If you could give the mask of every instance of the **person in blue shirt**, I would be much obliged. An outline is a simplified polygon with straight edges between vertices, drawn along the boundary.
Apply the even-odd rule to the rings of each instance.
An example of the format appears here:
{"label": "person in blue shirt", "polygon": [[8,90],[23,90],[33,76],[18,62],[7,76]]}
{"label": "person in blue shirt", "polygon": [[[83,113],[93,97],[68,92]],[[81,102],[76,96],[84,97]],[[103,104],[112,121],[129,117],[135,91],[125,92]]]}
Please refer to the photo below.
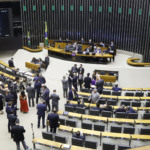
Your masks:
{"label": "person in blue shirt", "polygon": [[39,74],[38,74],[34,77],[33,81],[41,80],[40,79]]}
{"label": "person in blue shirt", "polygon": [[134,109],[132,107],[128,106],[126,108],[126,112],[127,114],[132,113],[136,113]]}
{"label": "person in blue shirt", "polygon": [[122,90],[122,88],[119,88],[117,83],[112,89],[112,90],[117,92]]}
{"label": "person in blue shirt", "polygon": [[42,76],[42,74],[39,75],[40,81],[43,85],[44,84],[46,83],[46,80],[44,76]]}
{"label": "person in blue shirt", "polygon": [[97,47],[94,52],[100,54],[101,52],[101,51],[100,47]]}
{"label": "person in blue shirt", "polygon": [[80,139],[85,140],[85,136],[79,131],[77,131],[74,135],[73,133],[73,137],[76,138]]}

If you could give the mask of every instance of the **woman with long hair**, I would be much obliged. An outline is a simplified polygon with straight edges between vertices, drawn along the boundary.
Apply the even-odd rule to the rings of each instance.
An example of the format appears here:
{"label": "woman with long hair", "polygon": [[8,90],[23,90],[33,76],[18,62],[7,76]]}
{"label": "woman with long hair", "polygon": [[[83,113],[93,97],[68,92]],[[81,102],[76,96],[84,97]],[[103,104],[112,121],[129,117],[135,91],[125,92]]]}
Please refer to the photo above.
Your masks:
{"label": "woman with long hair", "polygon": [[28,112],[29,111],[27,101],[27,96],[26,96],[24,91],[22,90],[19,97],[20,97],[20,111],[24,112]]}

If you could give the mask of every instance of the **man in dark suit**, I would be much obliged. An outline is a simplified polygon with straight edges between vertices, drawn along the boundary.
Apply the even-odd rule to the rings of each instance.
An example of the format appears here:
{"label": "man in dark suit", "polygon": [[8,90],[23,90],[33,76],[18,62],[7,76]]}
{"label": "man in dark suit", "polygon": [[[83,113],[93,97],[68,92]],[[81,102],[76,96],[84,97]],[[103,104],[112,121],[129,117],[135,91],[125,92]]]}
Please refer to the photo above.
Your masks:
{"label": "man in dark suit", "polygon": [[84,106],[85,105],[81,103],[81,100],[78,100],[76,105],[73,106],[83,108]]}
{"label": "man in dark suit", "polygon": [[85,43],[85,41],[83,37],[82,36],[80,43],[83,44]]}
{"label": "man in dark suit", "polygon": [[46,81],[45,77],[41,74],[39,75],[40,79],[40,81],[43,85],[44,83],[45,85]]}
{"label": "man in dark suit", "polygon": [[77,92],[78,90],[78,78],[77,73],[74,73],[73,82],[73,86],[76,90]]}
{"label": "man in dark suit", "polygon": [[122,106],[115,110],[114,113],[115,114],[117,112],[126,112],[125,107],[123,104]]}
{"label": "man in dark suit", "polygon": [[36,75],[33,80],[33,81],[37,82],[36,81],[40,80],[39,74],[36,74]]}
{"label": "man in dark suit", "polygon": [[46,68],[46,70],[49,64],[49,58],[48,54],[45,58],[45,62]]}
{"label": "man in dark suit", "polygon": [[12,68],[16,67],[14,65],[13,58],[12,58],[8,61],[9,67],[14,67]]}
{"label": "man in dark suit", "polygon": [[69,91],[68,101],[69,100],[77,100],[78,99],[78,95],[74,87],[71,88],[73,89]]}
{"label": "man in dark suit", "polygon": [[34,101],[35,95],[35,91],[34,87],[31,87],[31,83],[29,83],[27,88],[26,89],[27,94],[28,92],[28,97],[29,107],[31,107],[31,101],[30,101],[32,98],[32,107],[34,107]]}
{"label": "man in dark suit", "polygon": [[74,64],[74,65],[71,69],[72,74],[75,73],[79,72],[78,71],[77,64]]}
{"label": "man in dark suit", "polygon": [[77,131],[74,135],[73,133],[73,137],[76,138],[80,139],[85,140],[85,136],[83,134],[82,135],[80,131]]}
{"label": "man in dark suit", "polygon": [[64,98],[67,98],[68,92],[68,79],[67,81],[66,76],[63,76],[62,82],[63,90],[63,94]]}
{"label": "man in dark suit", "polygon": [[54,108],[53,112],[48,114],[47,119],[48,121],[49,119],[50,132],[56,133],[56,130],[59,125],[58,123],[59,119],[59,115],[58,115],[56,110]]}
{"label": "man in dark suit", "polygon": [[99,94],[102,94],[104,82],[104,80],[99,78],[100,77],[98,77],[95,85]]}
{"label": "man in dark suit", "polygon": [[6,102],[11,102],[9,101],[14,102],[15,97],[14,96],[11,92],[12,91],[7,91],[6,96]]}
{"label": "man in dark suit", "polygon": [[47,110],[49,113],[50,109],[50,104],[49,99],[50,101],[49,93],[50,95],[50,91],[44,84],[43,86],[43,92],[41,96],[44,100],[46,104],[46,109],[48,106],[48,110]]}
{"label": "man in dark suit", "polygon": [[44,129],[45,127],[45,116],[46,106],[44,101],[41,101],[37,106],[37,110],[38,120],[38,124],[37,126],[39,129],[40,125],[40,121],[42,117],[42,124]]}
{"label": "man in dark suit", "polygon": [[28,147],[25,142],[24,139],[25,139],[24,136],[25,131],[24,127],[19,125],[19,121],[17,118],[16,123],[16,125],[12,127],[11,132],[13,140],[15,141],[17,146],[17,150],[20,150],[20,142],[22,142],[22,144],[25,150],[29,149],[28,148]]}
{"label": "man in dark suit", "polygon": [[36,90],[36,104],[38,104],[38,100],[40,95],[41,86],[42,82],[41,84],[40,80],[37,80],[34,85],[34,89]]}
{"label": "man in dark suit", "polygon": [[68,70],[69,73],[68,78],[69,90],[72,88],[73,75],[71,70]]}
{"label": "man in dark suit", "polygon": [[80,67],[78,69],[78,73],[82,74],[84,77],[84,69],[82,64],[80,64]]}
{"label": "man in dark suit", "polygon": [[85,88],[86,88],[90,89],[92,80],[90,76],[89,78],[90,74],[89,72],[87,75],[88,76],[84,78],[84,84]]}
{"label": "man in dark suit", "polygon": [[53,111],[55,107],[56,111],[58,111],[58,102],[60,99],[59,95],[56,93],[56,90],[53,90],[53,92],[50,97],[51,100],[52,98],[52,109]]}

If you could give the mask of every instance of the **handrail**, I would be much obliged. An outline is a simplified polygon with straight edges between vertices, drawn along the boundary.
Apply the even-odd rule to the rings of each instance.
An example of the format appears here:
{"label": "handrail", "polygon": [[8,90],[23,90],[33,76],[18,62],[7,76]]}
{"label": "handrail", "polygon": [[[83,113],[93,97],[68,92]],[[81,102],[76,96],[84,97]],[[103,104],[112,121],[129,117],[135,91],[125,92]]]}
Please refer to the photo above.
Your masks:
{"label": "handrail", "polygon": [[138,58],[129,58],[128,60],[127,58],[127,62],[129,65],[136,66],[149,66],[150,64],[150,63],[145,63],[133,62],[136,60],[141,60]]}

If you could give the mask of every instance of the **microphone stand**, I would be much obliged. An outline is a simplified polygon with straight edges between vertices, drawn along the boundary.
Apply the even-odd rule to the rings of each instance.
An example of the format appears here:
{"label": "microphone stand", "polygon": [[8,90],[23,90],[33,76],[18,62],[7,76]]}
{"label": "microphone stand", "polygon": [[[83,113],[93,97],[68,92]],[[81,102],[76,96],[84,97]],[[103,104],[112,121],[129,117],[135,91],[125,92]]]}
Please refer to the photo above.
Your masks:
{"label": "microphone stand", "polygon": [[[34,132],[33,127],[33,123],[31,123],[32,134],[33,140],[34,138]],[[33,149],[35,149],[35,143],[33,141]]]}

